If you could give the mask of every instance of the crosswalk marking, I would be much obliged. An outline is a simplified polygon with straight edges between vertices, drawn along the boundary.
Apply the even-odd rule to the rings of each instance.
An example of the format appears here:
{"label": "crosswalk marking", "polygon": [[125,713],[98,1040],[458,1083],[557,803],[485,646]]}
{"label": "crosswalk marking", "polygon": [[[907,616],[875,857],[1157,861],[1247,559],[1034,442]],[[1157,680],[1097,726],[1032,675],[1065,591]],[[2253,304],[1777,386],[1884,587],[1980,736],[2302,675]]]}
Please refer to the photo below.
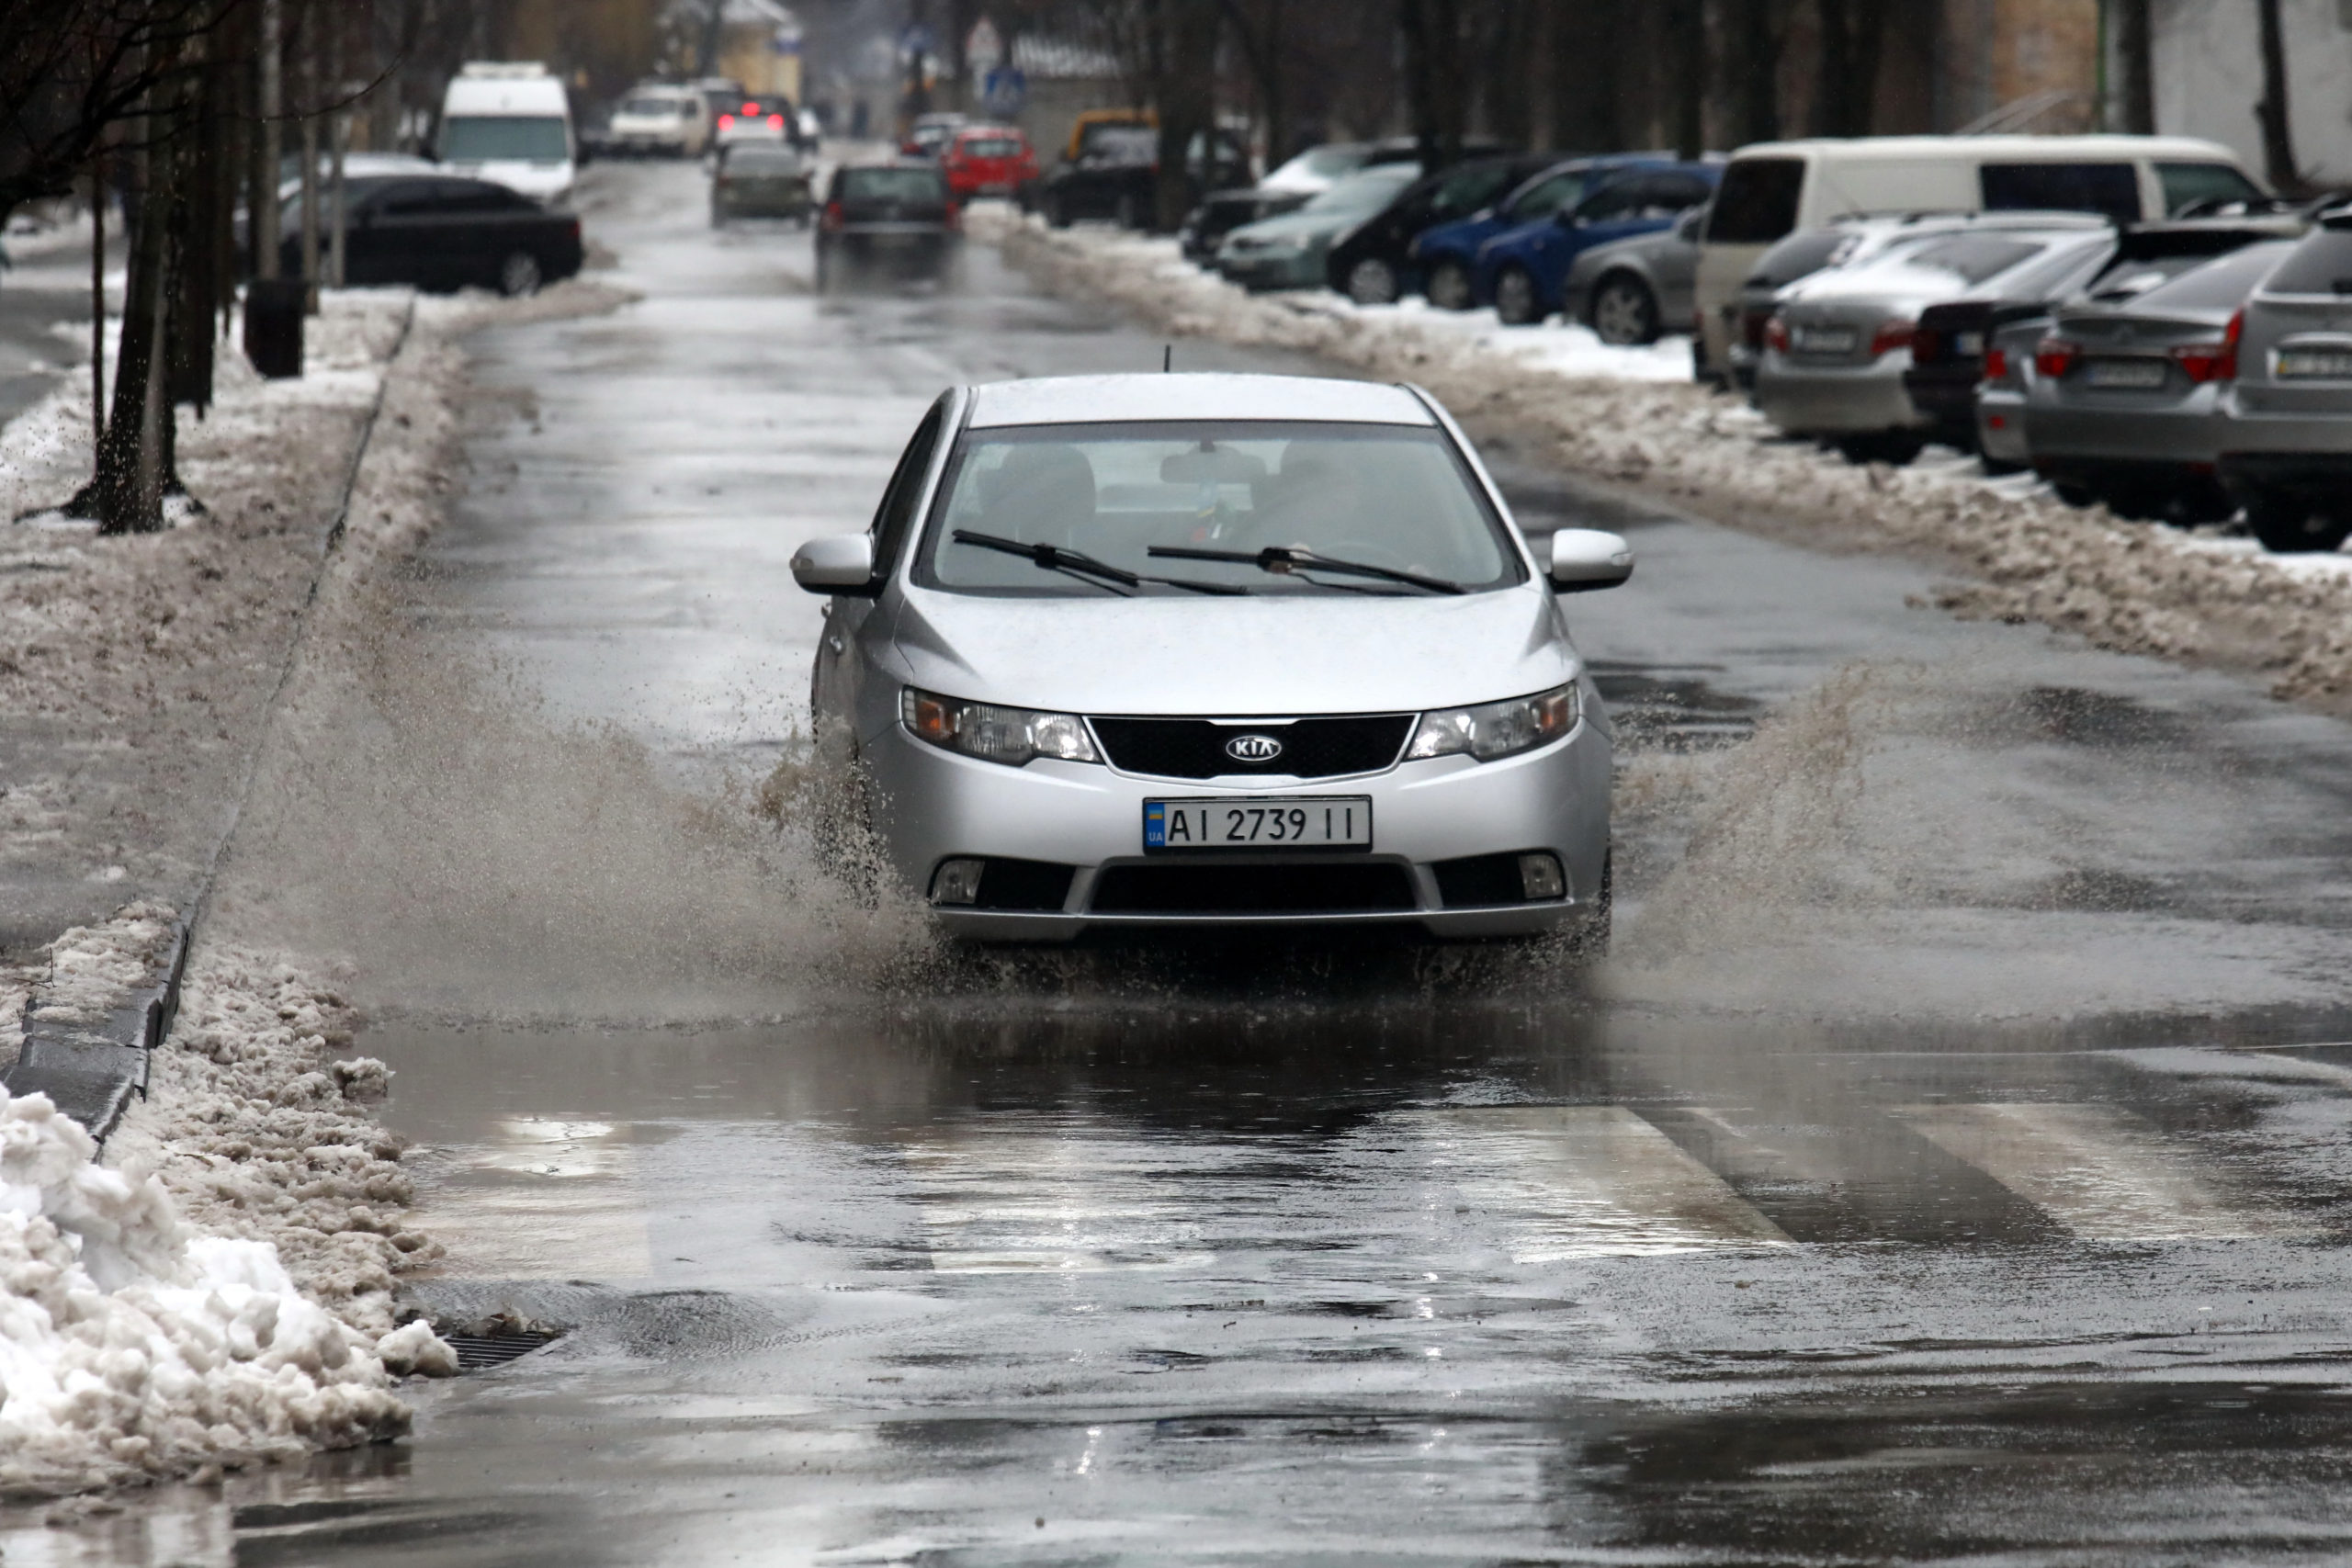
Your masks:
{"label": "crosswalk marking", "polygon": [[2288,1216],[2245,1202],[2202,1178],[2155,1131],[2117,1109],[2095,1104],[1996,1103],[1901,1106],[1894,1113],[1943,1149],[1984,1171],[2045,1212],[2080,1238],[2107,1241],[2160,1241],[2309,1234],[2310,1227]]}
{"label": "crosswalk marking", "polygon": [[1626,1107],[1597,1106],[1510,1106],[1448,1111],[1428,1119],[1448,1124],[1430,1135],[1456,1143],[1449,1152],[1462,1168],[1462,1190],[1490,1221],[1501,1224],[1514,1262],[1544,1263],[1588,1257],[1655,1255],[1719,1247],[1791,1245],[1781,1228],[1740,1197],[1716,1173],[1681,1149],[1649,1122]]}

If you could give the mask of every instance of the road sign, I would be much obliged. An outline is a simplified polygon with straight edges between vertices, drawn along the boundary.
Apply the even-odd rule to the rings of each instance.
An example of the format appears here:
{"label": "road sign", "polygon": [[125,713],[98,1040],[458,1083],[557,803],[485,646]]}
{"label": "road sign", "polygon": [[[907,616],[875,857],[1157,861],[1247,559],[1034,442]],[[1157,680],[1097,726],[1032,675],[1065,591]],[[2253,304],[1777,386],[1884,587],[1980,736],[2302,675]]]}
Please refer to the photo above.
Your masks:
{"label": "road sign", "polygon": [[987,72],[982,80],[982,97],[985,107],[993,115],[1008,118],[1018,113],[1026,101],[1026,75],[1017,66],[1001,65]]}

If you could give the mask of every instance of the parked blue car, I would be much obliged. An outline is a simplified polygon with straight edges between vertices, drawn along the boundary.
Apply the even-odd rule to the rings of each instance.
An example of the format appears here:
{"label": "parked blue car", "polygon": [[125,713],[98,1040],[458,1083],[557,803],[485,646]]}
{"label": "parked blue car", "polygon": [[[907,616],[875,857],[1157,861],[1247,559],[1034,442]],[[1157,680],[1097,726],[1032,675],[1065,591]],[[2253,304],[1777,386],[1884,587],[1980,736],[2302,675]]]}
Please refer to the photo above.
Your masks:
{"label": "parked blue car", "polygon": [[1536,324],[1563,308],[1563,286],[1577,257],[1595,246],[1666,229],[1682,213],[1711,199],[1721,176],[1721,163],[1664,163],[1616,172],[1592,185],[1577,204],[1499,232],[1479,248],[1473,285],[1480,300],[1491,300],[1504,324]]}
{"label": "parked blue car", "polygon": [[1424,292],[1431,304],[1448,310],[1468,310],[1487,301],[1476,289],[1476,262],[1480,247],[1494,237],[1515,227],[1551,217],[1576,205],[1601,183],[1629,170],[1673,167],[1671,159],[1655,152],[1568,157],[1557,160],[1510,190],[1502,199],[1465,218],[1428,228],[1408,246],[1408,258],[1424,281]]}

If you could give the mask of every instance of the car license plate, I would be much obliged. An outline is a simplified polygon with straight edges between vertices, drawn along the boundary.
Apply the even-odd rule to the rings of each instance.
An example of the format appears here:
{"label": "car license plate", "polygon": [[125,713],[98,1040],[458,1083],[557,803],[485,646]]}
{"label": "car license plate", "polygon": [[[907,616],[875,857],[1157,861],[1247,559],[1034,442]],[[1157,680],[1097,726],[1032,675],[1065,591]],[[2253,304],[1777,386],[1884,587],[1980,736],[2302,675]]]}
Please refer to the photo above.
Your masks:
{"label": "car license plate", "polygon": [[2352,350],[2326,349],[2282,349],[2278,353],[2276,373],[2278,378],[2312,378],[2338,379],[2352,378]]}
{"label": "car license plate", "polygon": [[1148,852],[1285,848],[1337,849],[1372,846],[1372,812],[1370,796],[1328,796],[1153,799],[1144,802],[1143,848]]}
{"label": "car license plate", "polygon": [[1838,327],[1800,327],[1793,328],[1792,334],[1792,346],[1800,353],[1825,355],[1849,355],[1857,345],[1859,336],[1856,329]]}
{"label": "car license plate", "polygon": [[1984,336],[1983,333],[1964,332],[1955,335],[1955,352],[1962,356],[1977,356],[1982,355],[1984,348]]}
{"label": "car license plate", "polygon": [[2145,389],[2162,387],[2167,379],[2167,367],[2164,361],[2147,358],[2091,359],[2086,369],[2087,384],[2094,387]]}

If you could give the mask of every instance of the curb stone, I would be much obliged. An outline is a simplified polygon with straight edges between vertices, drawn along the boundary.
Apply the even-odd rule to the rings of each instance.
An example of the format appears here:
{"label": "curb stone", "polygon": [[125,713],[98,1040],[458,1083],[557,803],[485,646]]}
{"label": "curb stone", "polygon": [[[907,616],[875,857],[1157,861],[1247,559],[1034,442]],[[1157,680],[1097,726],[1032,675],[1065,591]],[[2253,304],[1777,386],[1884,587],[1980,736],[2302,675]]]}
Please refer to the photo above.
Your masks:
{"label": "curb stone", "polygon": [[415,321],[416,300],[413,295],[383,364],[383,373],[356,438],[333,516],[320,537],[317,562],[281,664],[261,716],[245,773],[193,897],[173,924],[171,941],[151,964],[147,981],[123,993],[102,1024],[92,1026],[43,1021],[45,984],[36,984],[25,1006],[23,1043],[17,1060],[0,1077],[9,1096],[45,1093],[59,1111],[81,1123],[98,1143],[99,1152],[135,1096],[146,1097],[152,1053],[164,1042],[176,1017],[187,964],[198,929],[209,908],[219,871],[259,774],[262,756],[297,660],[325,573],[346,531],[352,496],[398,361]]}

